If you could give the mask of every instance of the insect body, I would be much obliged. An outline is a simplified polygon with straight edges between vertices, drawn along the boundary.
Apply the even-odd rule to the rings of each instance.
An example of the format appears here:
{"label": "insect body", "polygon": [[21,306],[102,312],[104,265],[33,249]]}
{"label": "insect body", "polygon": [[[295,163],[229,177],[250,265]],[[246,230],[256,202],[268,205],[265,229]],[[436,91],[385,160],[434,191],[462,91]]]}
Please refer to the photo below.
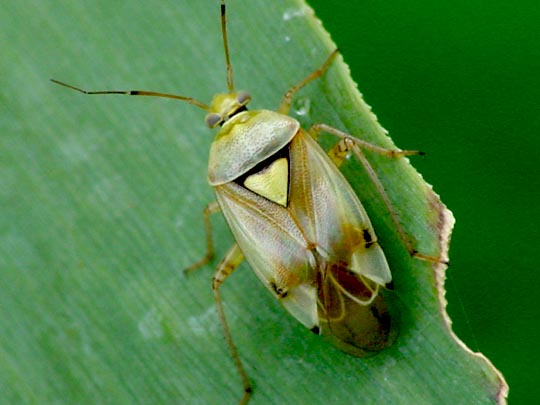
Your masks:
{"label": "insect body", "polygon": [[[329,333],[342,342],[342,348],[355,355],[366,355],[379,351],[390,343],[391,323],[384,304],[378,294],[378,289],[391,281],[391,274],[368,217],[354,192],[340,171],[309,133],[299,127],[299,123],[289,116],[266,110],[240,112],[228,120],[217,135],[210,152],[209,182],[215,189],[218,203],[234,235],[239,248],[234,248],[237,257],[243,255],[259,278],[295,317],[309,329]],[[358,313],[362,313],[363,322],[357,322]],[[242,147],[247,142],[251,142],[251,148]]]}
{"label": "insect body", "polygon": [[[338,54],[335,50],[320,67],[286,92],[277,111],[263,110],[247,111],[250,95],[235,91],[228,49],[224,0],[221,9],[222,34],[226,58],[228,93],[215,95],[210,106],[189,97],[146,91],[88,91],[54,80],[54,82],[86,94],[120,94],[155,96],[182,100],[208,111],[206,122],[210,128],[221,126],[211,146],[207,179],[215,191],[217,201],[206,208],[204,217],[207,233],[208,252],[202,260],[191,266],[188,270],[200,267],[212,259],[213,251],[209,215],[221,209],[236,240],[217,268],[212,284],[219,315],[230,350],[243,383],[244,392],[242,404],[250,398],[251,386],[228,328],[219,292],[221,284],[245,258],[261,281],[295,318],[312,331],[329,336],[337,347],[355,356],[365,356],[376,353],[391,344],[397,332],[382,292],[392,278],[390,270],[367,214],[339,167],[349,153],[354,153],[367,170],[386,205],[410,253],[415,254],[381,185],[360,149],[367,149],[393,158],[418,152],[388,150],[365,142],[324,124],[317,124],[306,130],[288,114],[294,93],[323,74]],[[339,138],[339,142],[327,154],[316,141],[319,132],[327,132]]]}

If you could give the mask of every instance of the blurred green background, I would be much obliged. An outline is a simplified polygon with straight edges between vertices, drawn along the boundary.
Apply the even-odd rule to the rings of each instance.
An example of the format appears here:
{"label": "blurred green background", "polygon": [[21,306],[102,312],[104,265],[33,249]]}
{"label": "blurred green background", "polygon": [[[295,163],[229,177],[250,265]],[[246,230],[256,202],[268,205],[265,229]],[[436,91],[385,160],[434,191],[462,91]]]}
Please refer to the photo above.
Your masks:
{"label": "blurred green background", "polygon": [[536,1],[375,1],[338,1],[310,0],[311,4],[342,51],[360,90],[396,143],[403,148],[416,148],[426,151],[427,157],[413,163],[453,212],[457,220],[452,239],[447,286],[448,309],[456,333],[473,350],[483,352],[505,376],[510,387],[510,402],[515,403],[533,403],[540,397],[540,361],[538,346],[540,339],[540,276],[537,272],[540,235],[540,171],[540,4]]}
{"label": "blurred green background", "polygon": [[[162,333],[184,343],[196,362],[198,349],[219,357],[227,350],[210,346],[219,331],[202,309],[212,305],[207,273],[185,284],[174,270],[194,259],[199,252],[178,250],[203,235],[201,229],[185,229],[184,217],[190,220],[202,202],[211,199],[211,189],[200,190],[208,144],[192,145],[185,134],[207,136],[199,110],[178,108],[176,104],[134,102],[116,99],[83,100],[46,82],[50,74],[81,85],[111,87],[161,85],[155,90],[180,90],[206,101],[206,81],[185,67],[179,49],[188,49],[193,29],[185,19],[207,20],[208,43],[189,61],[219,73],[223,65],[221,54],[208,58],[218,37],[215,1],[193,15],[175,9],[168,14],[152,5],[123,2],[97,6],[87,18],[82,3],[9,1],[0,9],[0,80],[2,147],[0,151],[2,208],[14,216],[1,223],[7,236],[0,260],[2,266],[15,257],[22,265],[19,273],[1,273],[3,314],[14,329],[0,331],[10,344],[27,347],[22,339],[39,335],[39,347],[29,344],[25,355],[72,378],[76,391],[65,400],[77,400],[78,384],[96,384],[96,390],[122,396],[118,374],[100,364],[89,364],[85,354],[100,351],[119,364],[138,347],[114,347],[110,335],[127,342],[139,332],[152,344]],[[540,90],[540,9],[535,2],[332,1],[312,0],[311,5],[341,50],[364,97],[399,147],[426,151],[425,159],[414,159],[414,164],[454,213],[457,222],[453,236],[447,286],[448,309],[457,334],[474,350],[483,352],[507,378],[512,403],[529,403],[540,396],[536,379],[540,372],[537,344],[540,338],[538,289],[540,282],[534,266],[538,236],[539,178],[537,174]],[[139,379],[152,379],[157,364],[177,367],[176,350],[156,345],[147,358],[136,359],[147,373]],[[183,324],[163,330],[161,313],[175,313],[175,323],[187,319],[187,329],[210,328],[193,347],[176,335]],[[264,95],[290,82],[283,73],[263,64],[254,66]],[[302,328],[282,319],[276,305],[256,313],[264,321],[285,322],[296,333],[268,337],[285,340],[300,334]],[[146,179],[145,174],[160,176],[157,182],[175,185],[156,201],[155,192],[164,192]],[[146,160],[124,167],[123,157],[152,149]],[[249,38],[237,38],[233,53],[259,51],[250,45]],[[119,175],[125,169],[142,186],[133,192]],[[34,196],[13,193],[20,188],[51,199],[37,207]],[[24,319],[12,319],[10,302],[32,315]],[[159,17],[166,14],[165,28],[177,23],[177,33],[160,32]],[[236,66],[239,78],[254,80],[250,67]],[[312,68],[312,60],[295,61],[294,73]],[[193,301],[194,316],[177,307],[179,300]],[[133,144],[118,136],[125,123],[134,139]],[[208,387],[220,393],[223,381],[211,380]],[[167,397],[169,386],[153,385],[159,395]],[[65,367],[80,359],[89,370]],[[16,161],[4,160],[4,149],[21,159]],[[146,33],[159,33],[162,42],[156,44]],[[91,330],[80,329],[74,319],[95,327]],[[238,305],[232,293],[227,297],[231,309]],[[244,305],[260,293],[238,298]],[[24,384],[47,384],[29,380],[14,388],[24,391]],[[156,300],[149,310],[140,297]],[[238,286],[251,286],[250,279],[240,278]],[[110,306],[112,298],[123,304],[120,310]],[[42,263],[54,263],[58,268],[42,269]],[[70,246],[84,246],[88,251],[71,251]],[[186,155],[178,165],[177,148]],[[27,177],[18,177],[20,168],[28,169]],[[71,351],[79,342],[86,352]],[[94,368],[104,372],[98,377],[90,376]],[[51,319],[64,321],[61,331]],[[277,56],[286,47],[282,44],[275,48]],[[32,274],[30,270],[45,270],[50,273]],[[211,326],[194,323],[205,318]],[[124,61],[120,67],[111,55]],[[184,167],[200,171],[200,177]],[[130,329],[137,320],[138,332]],[[151,225],[137,222],[144,217]],[[52,238],[64,241],[54,246]],[[42,318],[42,326],[31,323]],[[90,263],[81,260],[95,256]],[[96,182],[103,177],[111,182]]]}

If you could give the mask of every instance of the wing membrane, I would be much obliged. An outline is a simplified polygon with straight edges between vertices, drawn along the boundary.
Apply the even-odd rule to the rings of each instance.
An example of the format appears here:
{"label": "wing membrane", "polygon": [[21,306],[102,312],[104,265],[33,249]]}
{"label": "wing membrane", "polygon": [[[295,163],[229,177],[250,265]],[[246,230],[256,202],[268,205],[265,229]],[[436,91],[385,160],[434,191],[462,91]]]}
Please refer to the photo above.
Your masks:
{"label": "wing membrane", "polygon": [[372,355],[391,345],[395,338],[397,333],[395,326],[396,313],[390,314],[386,297],[383,297],[383,290],[375,283],[365,279],[335,264],[327,265],[324,277],[321,281],[319,291],[319,318],[321,322],[321,332],[338,348],[353,355],[363,357]]}

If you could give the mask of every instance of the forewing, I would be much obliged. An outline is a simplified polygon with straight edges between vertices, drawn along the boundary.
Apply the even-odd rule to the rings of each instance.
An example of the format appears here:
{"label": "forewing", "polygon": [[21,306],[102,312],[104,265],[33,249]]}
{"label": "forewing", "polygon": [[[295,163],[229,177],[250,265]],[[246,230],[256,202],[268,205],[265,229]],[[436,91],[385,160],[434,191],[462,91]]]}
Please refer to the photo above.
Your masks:
{"label": "forewing", "polygon": [[256,194],[233,182],[215,188],[218,202],[236,240],[248,262],[259,278],[276,297],[281,301],[288,311],[307,327],[311,329],[318,325],[317,306],[317,292],[313,282],[314,278],[314,260],[312,252],[307,247],[306,241],[287,209]]}
{"label": "forewing", "polygon": [[329,262],[345,262],[350,271],[368,278],[384,286],[391,281],[391,274],[383,252],[378,243],[369,218],[355,193],[343,175],[315,140],[301,129],[292,142],[290,150],[291,167],[290,200],[290,209],[308,239],[316,242],[318,252]]}

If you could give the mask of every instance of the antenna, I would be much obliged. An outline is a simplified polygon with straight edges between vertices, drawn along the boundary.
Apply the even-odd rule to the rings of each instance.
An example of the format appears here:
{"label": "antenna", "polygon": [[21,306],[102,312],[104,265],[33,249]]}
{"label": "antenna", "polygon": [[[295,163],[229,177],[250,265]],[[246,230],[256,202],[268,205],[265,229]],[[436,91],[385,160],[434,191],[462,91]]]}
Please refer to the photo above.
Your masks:
{"label": "antenna", "polygon": [[137,90],[114,90],[92,91],[88,91],[66,83],[50,78],[52,82],[87,95],[94,95],[99,94],[103,95],[112,94],[128,95],[137,96],[149,96],[165,98],[174,99],[185,101],[190,104],[194,105],[204,110],[209,111],[210,107],[203,103],[193,98],[165,93],[151,91]]}
{"label": "antenna", "polygon": [[221,5],[221,30],[225,56],[227,75],[227,84],[229,93],[234,93],[233,71],[232,66],[230,59],[228,39],[227,32],[226,13],[226,9],[225,0],[222,0]]}

